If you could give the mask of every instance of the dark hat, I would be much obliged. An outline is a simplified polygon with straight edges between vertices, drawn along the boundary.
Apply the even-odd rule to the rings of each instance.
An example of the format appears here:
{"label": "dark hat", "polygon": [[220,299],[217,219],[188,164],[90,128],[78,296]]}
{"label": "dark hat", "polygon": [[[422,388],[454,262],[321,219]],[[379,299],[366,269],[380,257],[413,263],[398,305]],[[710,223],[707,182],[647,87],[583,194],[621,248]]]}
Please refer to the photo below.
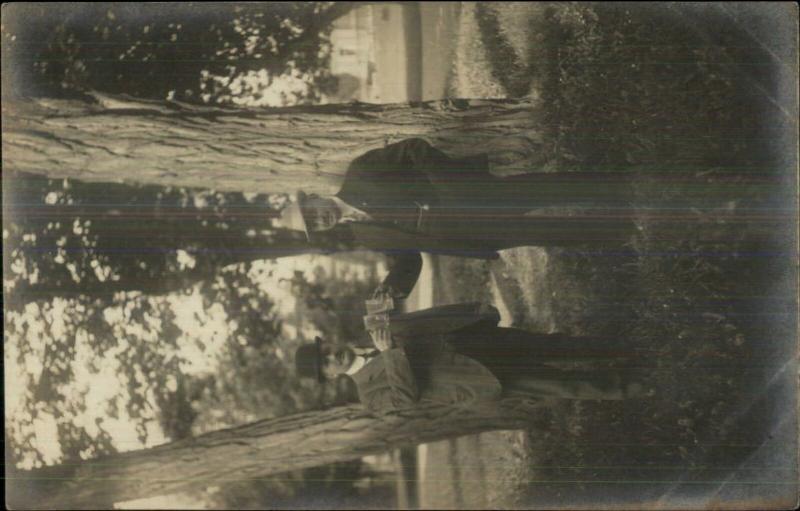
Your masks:
{"label": "dark hat", "polygon": [[319,337],[315,337],[315,342],[312,344],[304,344],[299,346],[295,353],[295,362],[297,375],[301,377],[315,379],[322,384],[325,380],[322,370],[323,365],[322,352],[322,346],[323,340]]}

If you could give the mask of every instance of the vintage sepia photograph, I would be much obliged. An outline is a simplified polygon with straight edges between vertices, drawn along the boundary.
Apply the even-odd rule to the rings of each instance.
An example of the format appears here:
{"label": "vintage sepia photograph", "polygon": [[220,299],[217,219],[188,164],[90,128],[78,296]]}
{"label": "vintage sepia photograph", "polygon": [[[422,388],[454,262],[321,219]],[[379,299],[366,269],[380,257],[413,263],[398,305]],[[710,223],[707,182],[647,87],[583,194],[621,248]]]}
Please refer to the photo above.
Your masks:
{"label": "vintage sepia photograph", "polygon": [[277,509],[788,510],[798,506],[798,10],[795,2],[379,2],[22,2],[2,5],[2,145],[5,505],[15,510],[132,509]]}

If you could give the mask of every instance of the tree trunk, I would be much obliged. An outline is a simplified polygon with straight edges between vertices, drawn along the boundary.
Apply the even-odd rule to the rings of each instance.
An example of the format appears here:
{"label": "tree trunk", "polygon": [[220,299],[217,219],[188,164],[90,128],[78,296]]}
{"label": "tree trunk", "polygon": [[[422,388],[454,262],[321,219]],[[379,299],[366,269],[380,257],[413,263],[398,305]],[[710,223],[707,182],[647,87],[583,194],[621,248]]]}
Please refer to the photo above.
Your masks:
{"label": "tree trunk", "polygon": [[114,182],[124,181],[222,190],[271,193],[292,192],[302,188],[305,192],[334,193],[349,162],[365,151],[410,137],[424,137],[437,147],[455,157],[487,151],[497,173],[515,173],[543,165],[541,149],[542,131],[539,111],[530,100],[448,100],[396,105],[353,104],[254,109],[202,107],[174,102],[150,101],[93,93],[94,101],[39,99],[3,103],[3,171],[29,172],[59,178],[68,177],[87,181]]}
{"label": "tree trunk", "polygon": [[[309,251],[311,247],[293,240],[263,237],[276,210],[240,201],[208,209],[180,205],[176,193],[162,188],[167,186],[211,188],[223,191],[262,192],[335,192],[349,161],[370,149],[413,136],[423,136],[455,157],[488,151],[499,172],[511,172],[540,164],[538,113],[527,101],[487,100],[459,100],[397,105],[352,104],[251,110],[204,107],[95,93],[82,100],[38,99],[3,103],[3,157],[5,198],[9,218],[19,224],[91,221],[91,233],[98,239],[91,252],[106,256],[120,272],[118,280],[97,280],[89,270],[79,283],[69,276],[65,265],[53,263],[61,231],[51,231],[52,239],[41,235],[45,228],[32,230],[40,234],[32,254],[58,275],[35,283],[21,282],[16,294],[18,304],[38,296],[87,292],[98,298],[124,289],[158,294],[204,278],[219,265]],[[78,179],[71,187],[75,203],[38,206],[29,174]],[[197,267],[179,274],[166,270],[176,249],[183,249],[197,256]],[[318,249],[343,249],[332,240],[325,241]],[[122,182],[160,186],[131,187],[113,183]],[[83,245],[64,248],[81,252]]]}
{"label": "tree trunk", "polygon": [[249,479],[380,453],[395,448],[485,431],[522,428],[546,424],[549,419],[544,405],[518,397],[510,397],[498,402],[466,406],[425,405],[385,415],[374,415],[355,405],[261,421],[147,449],[88,461],[8,474],[9,506],[18,509],[71,509],[104,507],[116,502],[181,492],[198,491],[227,481]]}

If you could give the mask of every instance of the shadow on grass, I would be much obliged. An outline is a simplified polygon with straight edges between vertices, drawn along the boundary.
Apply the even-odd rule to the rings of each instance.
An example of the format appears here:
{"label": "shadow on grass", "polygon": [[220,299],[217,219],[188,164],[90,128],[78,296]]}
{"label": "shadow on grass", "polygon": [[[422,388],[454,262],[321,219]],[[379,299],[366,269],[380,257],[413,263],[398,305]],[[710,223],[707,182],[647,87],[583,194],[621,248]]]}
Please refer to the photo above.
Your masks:
{"label": "shadow on grass", "polygon": [[[659,186],[645,178],[637,183],[636,218],[641,230],[627,246],[551,251],[549,280],[560,289],[553,306],[557,326],[574,334],[621,335],[640,355],[636,372],[657,395],[644,401],[599,404],[588,402],[562,403],[549,430],[531,435],[537,474],[546,485],[531,483],[528,499],[537,506],[572,505],[586,501],[606,505],[674,503],[680,498],[717,499],[717,503],[740,497],[744,487],[755,500],[781,495],[796,478],[796,469],[757,456],[768,442],[794,442],[794,435],[773,440],[778,422],[791,418],[779,411],[795,387],[792,359],[796,324],[795,223],[793,158],[786,155],[782,141],[792,137],[785,107],[779,106],[780,66],[784,65],[769,48],[786,43],[763,31],[756,36],[745,26],[748,10],[733,13],[727,6],[561,4],[549,7],[546,17],[548,62],[543,91],[551,147],[562,170],[622,170],[662,176],[674,173],[711,176],[708,187]],[[664,210],[691,216],[681,231],[666,225]],[[742,185],[715,185],[713,176],[742,177]],[[757,215],[768,220],[769,228],[752,233]],[[778,22],[780,13],[760,12]]]}
{"label": "shadow on grass", "polygon": [[773,121],[763,111],[775,89],[772,57],[719,9],[680,6],[612,4],[570,4],[549,7],[545,16],[547,68],[544,74],[542,95],[557,149],[555,156],[565,163],[593,169],[642,164],[673,165],[730,165],[744,169],[763,168],[769,161],[766,144],[756,148],[752,142],[758,139],[762,124]]}
{"label": "shadow on grass", "polygon": [[522,63],[508,40],[501,31],[499,19],[495,10],[485,3],[479,2],[475,8],[475,16],[481,39],[489,56],[488,61],[492,75],[503,87],[510,97],[522,97],[529,93],[532,79],[533,68]]}

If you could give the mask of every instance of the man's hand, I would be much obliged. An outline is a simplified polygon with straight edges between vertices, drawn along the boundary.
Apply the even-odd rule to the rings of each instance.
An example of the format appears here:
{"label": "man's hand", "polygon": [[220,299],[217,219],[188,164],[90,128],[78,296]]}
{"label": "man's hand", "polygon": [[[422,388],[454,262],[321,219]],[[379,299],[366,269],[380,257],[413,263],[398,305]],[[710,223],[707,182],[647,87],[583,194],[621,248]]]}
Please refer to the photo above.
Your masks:
{"label": "man's hand", "polygon": [[392,348],[392,342],[390,330],[388,327],[375,330],[368,331],[371,337],[376,348],[380,351],[386,351]]}

